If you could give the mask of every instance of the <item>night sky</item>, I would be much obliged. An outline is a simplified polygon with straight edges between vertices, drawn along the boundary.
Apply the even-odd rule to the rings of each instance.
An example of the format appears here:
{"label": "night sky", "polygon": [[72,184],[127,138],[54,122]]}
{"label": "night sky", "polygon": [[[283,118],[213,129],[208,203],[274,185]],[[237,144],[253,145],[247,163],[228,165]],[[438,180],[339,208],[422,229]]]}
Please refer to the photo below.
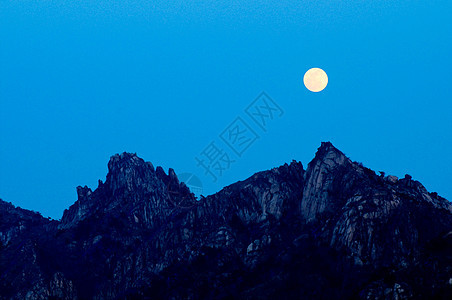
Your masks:
{"label": "night sky", "polygon": [[[105,179],[109,157],[122,151],[134,152],[156,166],[171,167],[178,173],[192,173],[201,180],[204,195],[216,192],[224,186],[246,178],[255,172],[275,167],[295,159],[307,165],[322,141],[330,141],[352,159],[373,169],[402,177],[407,173],[423,183],[427,189],[452,200],[452,84],[451,1],[282,1],[168,1],[17,1],[1,0],[0,5],[0,198],[27,209],[31,209],[56,219],[76,200],[76,185],[87,185],[94,189],[98,179]],[[303,74],[312,67],[322,68],[328,75],[329,82],[325,90],[314,94],[303,86]]]}

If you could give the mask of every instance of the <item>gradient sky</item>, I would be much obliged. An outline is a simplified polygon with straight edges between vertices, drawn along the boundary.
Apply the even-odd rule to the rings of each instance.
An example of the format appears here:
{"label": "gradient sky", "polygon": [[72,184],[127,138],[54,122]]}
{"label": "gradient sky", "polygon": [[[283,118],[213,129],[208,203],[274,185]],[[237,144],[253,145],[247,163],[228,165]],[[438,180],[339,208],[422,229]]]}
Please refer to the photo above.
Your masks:
{"label": "gradient sky", "polygon": [[[305,167],[322,141],[330,141],[353,160],[363,162],[365,166],[401,177],[406,173],[446,198],[452,200],[452,84],[451,1],[264,1],[144,1],[17,1],[1,0],[0,5],[0,199],[57,219],[76,199],[76,185],[87,185],[94,189],[98,179],[105,179],[109,157],[122,151],[134,152],[156,166],[173,167],[177,173],[192,172],[202,180],[205,194],[216,192],[223,186],[246,178],[255,172],[278,166],[293,159],[302,161]],[[239,157],[225,144],[220,135],[238,116],[260,137]],[[212,142],[235,160],[215,183],[194,160]],[[285,112],[268,121],[264,132],[244,111],[263,90]],[[303,85],[303,75],[311,67],[323,68],[329,76],[328,87],[321,93],[310,93]]]}

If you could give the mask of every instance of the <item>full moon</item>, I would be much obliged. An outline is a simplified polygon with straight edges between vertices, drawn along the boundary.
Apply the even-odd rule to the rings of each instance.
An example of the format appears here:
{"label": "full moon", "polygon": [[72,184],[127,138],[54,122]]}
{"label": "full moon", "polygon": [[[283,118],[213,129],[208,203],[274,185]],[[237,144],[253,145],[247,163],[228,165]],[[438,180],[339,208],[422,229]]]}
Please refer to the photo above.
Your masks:
{"label": "full moon", "polygon": [[304,84],[308,90],[312,91],[313,92],[319,92],[323,90],[327,86],[328,82],[328,77],[326,73],[322,69],[318,68],[310,68],[305,74],[303,80]]}

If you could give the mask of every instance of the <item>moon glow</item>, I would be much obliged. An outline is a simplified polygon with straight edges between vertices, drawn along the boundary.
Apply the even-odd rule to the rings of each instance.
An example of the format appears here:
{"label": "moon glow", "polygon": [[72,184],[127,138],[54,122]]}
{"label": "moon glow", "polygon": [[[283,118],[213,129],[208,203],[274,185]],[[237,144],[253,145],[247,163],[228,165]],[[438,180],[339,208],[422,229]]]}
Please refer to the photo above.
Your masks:
{"label": "moon glow", "polygon": [[313,92],[319,92],[323,90],[327,86],[328,82],[328,77],[326,73],[326,72],[319,68],[310,68],[305,74],[303,80],[304,84],[308,90],[312,91]]}

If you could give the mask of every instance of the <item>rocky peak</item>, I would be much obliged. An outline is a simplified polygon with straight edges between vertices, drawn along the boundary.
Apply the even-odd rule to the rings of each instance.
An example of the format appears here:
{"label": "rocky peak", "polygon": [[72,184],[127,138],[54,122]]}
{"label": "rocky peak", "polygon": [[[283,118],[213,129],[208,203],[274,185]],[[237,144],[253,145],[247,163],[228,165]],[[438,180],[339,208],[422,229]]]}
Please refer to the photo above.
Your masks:
{"label": "rocky peak", "polygon": [[200,201],[199,206],[212,212],[214,210],[220,216],[228,218],[236,215],[243,223],[249,223],[265,221],[269,218],[274,218],[278,220],[293,214],[301,197],[304,181],[304,170],[301,162],[293,161],[292,162],[270,170],[256,173],[244,181],[240,181],[226,187],[216,194],[207,197],[204,201]]}
{"label": "rocky peak", "polygon": [[108,162],[108,172],[105,183],[112,194],[123,193],[127,191],[133,191],[144,186],[142,184],[149,184],[153,181],[158,181],[156,177],[153,165],[151,163],[147,163],[135,154],[123,152],[125,153],[113,155]]}
{"label": "rocky peak", "polygon": [[113,155],[108,162],[108,172],[105,183],[99,182],[99,186],[94,192],[87,187],[77,187],[78,200],[69,209],[65,211],[62,220],[62,227],[72,226],[81,220],[98,211],[116,211],[110,215],[122,215],[134,223],[149,223],[160,222],[166,218],[175,206],[189,206],[196,202],[195,197],[184,184],[179,182],[174,170],[170,168],[168,176],[160,165],[155,169],[151,162],[146,162],[134,153],[125,153]]}
{"label": "rocky peak", "polygon": [[429,193],[422,184],[408,175],[401,179],[376,175],[374,171],[352,161],[330,143],[324,142],[305,171],[301,163],[295,161],[270,170],[259,172],[244,180],[225,187],[219,192],[196,201],[189,189],[179,181],[174,170],[165,171],[130,153],[115,154],[109,161],[107,179],[94,190],[84,186],[77,187],[78,200],[65,212],[61,223],[45,220],[36,214],[22,210],[0,201],[0,298],[10,299],[55,297],[66,299],[172,298],[176,299],[211,298],[270,298],[379,299],[438,298],[451,299],[452,293],[452,233],[452,205],[435,193]]}
{"label": "rocky peak", "polygon": [[[343,164],[351,162],[347,157],[330,142],[322,142],[316,153],[314,158],[309,165],[314,164],[323,164],[330,168],[330,169]],[[310,167],[315,169],[315,166]],[[309,172],[309,166],[308,167]]]}
{"label": "rocky peak", "polygon": [[84,187],[80,186],[76,186],[78,187],[76,188],[78,200],[83,202],[87,201],[92,193],[92,190],[85,185]]}
{"label": "rocky peak", "polygon": [[110,159],[108,163],[108,171],[110,172],[114,172],[115,170],[119,170],[126,167],[134,166],[138,165],[149,164],[152,168],[153,170],[153,167],[151,163],[146,163],[142,158],[138,157],[136,153],[132,153],[124,152],[121,154],[116,154],[110,157]]}
{"label": "rocky peak", "polygon": [[331,197],[333,196],[332,192],[337,184],[338,174],[350,171],[351,161],[340,151],[329,142],[322,142],[313,160],[308,165],[306,173],[306,180],[302,200],[300,203],[300,210],[302,215],[308,220],[314,219],[317,215],[329,210],[333,210],[338,207],[337,197]]}

